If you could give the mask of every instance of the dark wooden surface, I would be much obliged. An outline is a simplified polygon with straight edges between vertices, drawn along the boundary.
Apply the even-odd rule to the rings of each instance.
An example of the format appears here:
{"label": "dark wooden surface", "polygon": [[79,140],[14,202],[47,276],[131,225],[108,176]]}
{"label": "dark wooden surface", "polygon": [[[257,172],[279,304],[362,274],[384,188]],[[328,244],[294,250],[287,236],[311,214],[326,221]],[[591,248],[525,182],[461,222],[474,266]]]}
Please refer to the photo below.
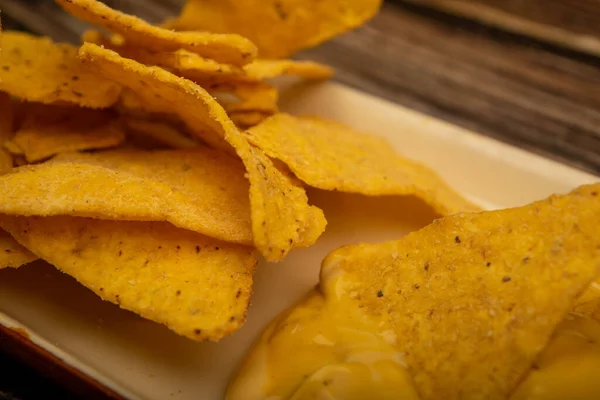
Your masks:
{"label": "dark wooden surface", "polygon": [[[483,25],[426,8],[397,0],[387,2],[379,15],[367,25],[316,48],[300,53],[299,58],[309,58],[331,64],[337,68],[337,80],[354,87],[498,139],[567,163],[590,172],[600,173],[600,59]],[[0,0],[0,8],[4,10],[5,26],[28,30],[50,36],[57,40],[75,42],[86,25],[65,14],[50,0]],[[116,8],[135,13],[151,21],[157,22],[177,12],[183,0],[113,0],[107,2]]]}
{"label": "dark wooden surface", "polygon": [[[594,173],[600,174],[600,59],[522,35],[513,34],[459,17],[455,17],[426,7],[395,0],[389,0],[379,15],[367,25],[321,46],[301,53],[298,57],[325,62],[337,68],[336,80],[405,106]],[[31,31],[52,37],[57,40],[76,42],[85,25],[62,13],[51,0],[0,0],[4,27]],[[597,0],[510,0],[503,1],[481,0],[490,3],[502,3],[505,11],[528,14],[547,23],[554,23],[586,33],[593,29],[599,30],[600,10]],[[29,390],[31,385],[40,385],[42,391],[34,392],[55,394],[61,390],[6,356],[1,356],[0,369],[4,371],[8,365],[14,374],[0,377],[0,391],[13,392],[23,399],[38,398]],[[117,8],[134,13],[155,23],[176,13],[183,0],[113,0],[106,2]],[[536,12],[534,1],[545,13]],[[578,24],[582,18],[590,23]]]}

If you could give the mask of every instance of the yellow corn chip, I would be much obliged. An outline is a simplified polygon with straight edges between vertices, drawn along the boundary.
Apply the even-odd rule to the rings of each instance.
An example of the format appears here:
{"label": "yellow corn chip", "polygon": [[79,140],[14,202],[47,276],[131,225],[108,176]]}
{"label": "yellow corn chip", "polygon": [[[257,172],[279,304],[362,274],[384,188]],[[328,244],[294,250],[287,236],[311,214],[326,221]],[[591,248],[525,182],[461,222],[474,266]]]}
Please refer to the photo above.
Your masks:
{"label": "yellow corn chip", "polygon": [[[255,111],[270,114],[277,112],[278,90],[274,87],[265,83],[257,82],[259,83],[242,83],[214,85],[208,91],[215,97],[228,113]],[[232,94],[235,98],[231,99]]]}
{"label": "yellow corn chip", "polygon": [[134,16],[128,15],[112,9],[97,0],[57,0],[57,3],[74,16],[88,22],[123,36],[126,42],[151,51],[173,51],[181,49],[185,49],[211,59],[221,62],[236,65],[243,65],[252,61],[256,55],[256,47],[246,38],[233,34],[216,34],[204,32],[177,32],[154,26]]}
{"label": "yellow corn chip", "polygon": [[150,138],[151,141],[159,143],[165,146],[177,149],[191,149],[199,146],[200,144],[185,135],[179,130],[166,122],[147,120],[135,118],[125,118],[123,122],[126,128],[140,137]]}
{"label": "yellow corn chip", "polygon": [[241,163],[227,156],[206,148],[184,151],[180,150],[151,152],[130,150],[116,151],[89,154],[79,153],[63,154],[51,162],[34,166],[23,167],[0,177],[0,212],[12,215],[39,216],[69,215],[105,219],[159,221],[167,221],[177,226],[230,242],[252,244],[252,236],[248,198],[248,186]]}
{"label": "yellow corn chip", "polygon": [[93,43],[118,52],[121,56],[133,59],[147,65],[161,66],[177,75],[191,80],[200,84],[205,87],[222,83],[251,82],[257,82],[283,75],[293,75],[301,78],[322,80],[330,78],[334,72],[331,67],[312,61],[282,60],[256,60],[242,67],[220,63],[214,60],[205,58],[189,51],[181,49],[174,52],[153,52],[137,47],[128,45],[117,37],[108,38],[97,31],[86,31],[82,37],[82,41]]}
{"label": "yellow corn chip", "polygon": [[321,0],[317,1],[295,0],[286,0],[267,2],[260,0],[188,0],[179,18],[175,21],[169,21],[168,27],[180,30],[195,30],[213,32],[232,32],[240,34],[252,40],[258,46],[261,57],[272,58],[280,58],[285,57],[301,49],[317,45],[330,38],[360,25],[375,15],[381,4],[382,0]]}
{"label": "yellow corn chip", "polygon": [[255,251],[249,247],[225,243],[196,233],[177,228],[167,223],[106,221],[64,216],[56,217],[22,217],[0,216],[0,225],[34,253],[76,279],[105,300],[113,302],[146,318],[163,324],[177,333],[194,340],[218,340],[236,330],[244,323],[251,292],[252,275],[257,259]]}
{"label": "yellow corn chip", "polygon": [[299,245],[307,246],[313,243],[324,230],[326,222],[321,210],[309,205],[304,190],[279,171],[260,149],[252,147],[227,116],[225,110],[201,87],[188,80],[177,77],[159,68],[147,67],[131,60],[124,59],[113,52],[88,43],[83,45],[80,51],[80,57],[90,68],[95,70],[150,99],[162,103],[163,109],[178,115],[186,124],[191,133],[213,146],[225,149],[234,148],[246,167],[250,184],[250,204],[255,245],[267,259],[275,261],[283,258],[288,251]]}
{"label": "yellow corn chip", "polygon": [[116,146],[123,142],[124,134],[120,125],[110,112],[72,108],[65,108],[57,109],[51,106],[52,114],[39,115],[33,114],[25,118],[20,129],[12,140],[23,152],[28,162],[36,162],[50,157],[57,154],[76,151],[107,148]]}
{"label": "yellow corn chip", "polygon": [[146,49],[130,45],[121,41],[114,36],[109,39],[97,31],[86,31],[82,37],[83,41],[96,44],[115,51],[125,58],[129,58],[150,66],[159,66],[172,72],[179,76],[195,81],[204,85],[225,82],[230,82],[240,76],[244,76],[244,71],[241,67],[228,64],[223,64],[211,59],[203,57],[195,53],[182,49],[171,52],[153,52]]}
{"label": "yellow corn chip", "polygon": [[267,155],[283,161],[304,182],[319,189],[358,193],[368,195],[414,195],[422,199],[439,213],[445,215],[465,211],[474,211],[479,209],[451,189],[436,173],[423,165],[400,157],[386,141],[378,137],[356,132],[339,123],[317,119],[299,118],[284,114],[278,114],[248,130],[248,137],[251,142],[265,151]]}
{"label": "yellow corn chip", "polygon": [[228,113],[232,120],[238,127],[242,129],[246,129],[257,125],[267,118],[272,114],[268,113],[265,113],[257,111],[240,111]]}
{"label": "yellow corn chip", "polygon": [[331,67],[311,61],[281,60],[257,60],[244,66],[245,77],[250,80],[260,81],[283,75],[294,75],[302,78],[322,80],[330,78],[334,72]]}
{"label": "yellow corn chip", "polygon": [[13,165],[12,157],[7,150],[3,149],[1,145],[13,136],[14,114],[14,106],[11,98],[9,95],[0,92],[0,174],[6,173],[12,169]]}
{"label": "yellow corn chip", "polygon": [[0,61],[0,90],[19,98],[44,103],[67,102],[86,107],[99,108],[109,107],[117,100],[119,93],[119,88],[116,84],[86,70],[77,60],[77,49],[71,45],[54,43],[48,38],[38,37],[18,32],[3,32],[2,57]]}
{"label": "yellow corn chip", "polygon": [[[327,257],[321,270],[322,277],[341,276],[343,281],[336,285],[354,300],[358,308],[390,321],[396,333],[396,346],[404,355],[410,373],[422,399],[506,399],[543,349],[557,325],[571,308],[575,298],[600,272],[600,184],[581,187],[568,195],[551,197],[524,207],[476,214],[460,214],[438,220],[424,229],[410,234],[400,240],[376,245],[358,245],[341,248]],[[330,292],[325,297],[341,296],[339,292]]]}
{"label": "yellow corn chip", "polygon": [[0,229],[0,269],[8,267],[16,268],[33,261],[38,258],[28,250],[17,243],[13,237],[4,230]]}

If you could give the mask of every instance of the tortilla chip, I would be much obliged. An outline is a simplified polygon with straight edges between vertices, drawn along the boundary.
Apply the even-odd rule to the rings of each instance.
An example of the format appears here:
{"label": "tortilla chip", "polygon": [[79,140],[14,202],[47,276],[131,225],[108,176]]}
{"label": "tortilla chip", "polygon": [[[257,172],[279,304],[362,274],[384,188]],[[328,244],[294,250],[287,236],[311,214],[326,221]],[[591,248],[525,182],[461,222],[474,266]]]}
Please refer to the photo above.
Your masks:
{"label": "tortilla chip", "polygon": [[250,80],[260,81],[284,75],[293,75],[303,78],[320,80],[329,78],[333,75],[334,71],[331,67],[315,62],[311,61],[283,60],[257,60],[245,66],[244,67],[245,77]]}
{"label": "tortilla chip", "polygon": [[106,221],[64,216],[54,217],[22,217],[0,216],[0,225],[34,253],[76,279],[104,299],[151,320],[161,323],[177,333],[194,340],[218,340],[236,330],[244,323],[251,293],[252,276],[257,260],[256,252],[250,247],[225,243],[196,233],[177,228],[167,223]]}
{"label": "tortilla chip", "polygon": [[[124,59],[115,53],[92,44],[84,44],[80,51],[80,57],[89,67],[154,101],[161,102],[163,109],[178,115],[186,124],[191,133],[212,146],[227,150],[233,147],[247,169],[250,186],[250,204],[253,232],[256,246],[267,259],[274,261],[282,259],[289,250],[301,244],[307,246],[315,242],[324,229],[326,222],[321,211],[308,203],[303,189],[298,187],[275,167],[270,159],[263,154],[262,150],[252,147],[227,116],[225,110],[201,87],[188,80],[177,77],[170,73],[158,68],[144,66],[131,60]],[[263,230],[266,225],[270,228],[266,234]]]}
{"label": "tortilla chip", "polygon": [[[313,206],[308,206],[308,200],[305,190],[290,178],[278,170],[267,156],[259,149],[249,145],[244,150],[239,150],[240,157],[246,160],[245,164],[250,182],[250,201],[252,209],[252,223],[255,245],[267,260],[276,261],[283,259],[289,250],[295,247],[309,247],[325,231],[326,221],[322,210]],[[251,156],[242,152],[247,150]]]}
{"label": "tortilla chip", "polygon": [[301,78],[322,80],[330,78],[333,74],[333,69],[327,66],[310,61],[280,60],[256,60],[242,67],[242,68],[210,60],[184,50],[180,50],[175,53],[175,59],[167,59],[163,56],[145,57],[134,58],[143,63],[153,65],[159,65],[182,77],[189,79],[209,89],[213,85],[224,84],[232,84],[248,82],[259,82],[264,80],[286,75],[293,75]]}
{"label": "tortilla chip", "polygon": [[195,30],[222,33],[236,32],[251,40],[258,46],[261,57],[270,58],[283,58],[301,49],[314,46],[330,38],[360,25],[374,16],[381,5],[382,0],[323,0],[317,1],[295,0],[286,0],[267,2],[260,0],[188,0],[179,19],[169,22],[169,27],[180,30]]}
{"label": "tortilla chip", "polygon": [[257,82],[259,83],[237,83],[217,85],[213,85],[209,90],[210,94],[215,97],[228,113],[255,111],[268,114],[272,114],[278,112],[278,90],[274,87],[265,83]]}
{"label": "tortilla chip", "polygon": [[159,66],[182,77],[204,84],[210,84],[226,82],[230,82],[239,76],[245,75],[242,67],[220,63],[212,59],[206,58],[186,50],[180,49],[173,52],[153,52],[146,49],[130,45],[119,40],[115,36],[108,38],[97,31],[86,31],[82,38],[84,42],[93,43],[112,50],[118,53],[125,58],[129,58],[150,66]]}
{"label": "tortilla chip", "polygon": [[358,245],[341,248],[327,257],[321,270],[322,282],[332,276],[342,276],[344,280],[333,289],[321,284],[322,290],[330,290],[324,296],[341,296],[334,290],[341,288],[366,312],[390,321],[396,333],[396,346],[403,354],[421,399],[506,399],[546,345],[557,325],[571,308],[575,298],[600,272],[600,184],[581,187],[568,195],[551,197],[524,207],[476,214],[460,214],[437,220],[432,224],[399,240],[376,245]]}
{"label": "tortilla chip", "polygon": [[0,90],[22,99],[44,103],[67,102],[85,107],[98,108],[110,107],[117,100],[119,93],[119,86],[85,69],[77,59],[77,49],[71,45],[54,43],[49,38],[39,37],[20,32],[8,31],[3,33],[2,56],[0,60]]}
{"label": "tortilla chip", "polygon": [[240,111],[228,113],[231,119],[240,129],[247,129],[257,125],[267,118],[272,114],[268,113],[265,113],[258,111]]}
{"label": "tortilla chip", "polygon": [[9,267],[12,268],[17,268],[33,261],[38,258],[28,250],[20,245],[11,235],[0,228],[0,269]]}
{"label": "tortilla chip", "polygon": [[118,37],[107,38],[101,32],[89,30],[82,35],[82,41],[93,43],[117,52],[125,58],[130,58],[150,66],[160,66],[179,76],[189,79],[205,87],[221,83],[258,82],[280,76],[289,75],[297,76],[301,78],[321,80],[330,78],[334,72],[331,67],[312,61],[284,60],[256,60],[242,67],[220,63],[214,60],[203,57],[187,50],[180,49],[173,52],[154,52],[138,47],[129,45]]}
{"label": "tortilla chip", "polygon": [[216,34],[204,32],[177,32],[154,26],[134,16],[128,15],[115,10],[96,0],[57,0],[58,4],[62,6],[66,11],[78,18],[121,35],[127,43],[152,51],[165,52],[185,49],[211,59],[224,63],[236,65],[243,65],[249,63],[255,58],[257,51],[256,46],[249,40],[236,34]]}
{"label": "tortilla chip", "polygon": [[27,161],[31,163],[43,160],[60,153],[114,147],[122,143],[125,137],[121,126],[110,112],[71,108],[65,108],[57,109],[49,106],[51,113],[39,115],[33,114],[25,118],[21,127],[14,137],[13,141],[23,152]]}
{"label": "tortilla chip", "polygon": [[248,186],[241,163],[225,155],[202,147],[193,150],[149,151],[124,150],[89,154],[79,153],[64,154],[47,163],[20,168],[0,177],[0,212],[11,215],[34,216],[68,215],[103,219],[126,220],[167,221],[177,226],[230,242],[252,244],[252,236],[248,198]]}
{"label": "tortilla chip", "polygon": [[148,138],[153,142],[162,144],[164,146],[176,149],[190,149],[198,147],[200,144],[186,136],[178,129],[166,122],[147,120],[135,118],[124,118],[123,123],[130,133],[131,132],[141,138]]}
{"label": "tortilla chip", "polygon": [[8,151],[1,146],[5,141],[13,137],[14,113],[14,106],[11,98],[9,95],[0,92],[0,174],[5,173],[11,170],[13,166],[12,158]]}
{"label": "tortilla chip", "polygon": [[249,129],[247,135],[250,142],[264,150],[268,156],[282,160],[303,182],[320,189],[356,193],[373,196],[388,195],[414,195],[422,199],[441,215],[446,215],[458,212],[480,210],[477,206],[473,205],[451,189],[434,171],[419,163],[400,157],[385,139],[357,132],[346,126],[339,123],[319,119],[299,118],[284,114],[278,114]]}

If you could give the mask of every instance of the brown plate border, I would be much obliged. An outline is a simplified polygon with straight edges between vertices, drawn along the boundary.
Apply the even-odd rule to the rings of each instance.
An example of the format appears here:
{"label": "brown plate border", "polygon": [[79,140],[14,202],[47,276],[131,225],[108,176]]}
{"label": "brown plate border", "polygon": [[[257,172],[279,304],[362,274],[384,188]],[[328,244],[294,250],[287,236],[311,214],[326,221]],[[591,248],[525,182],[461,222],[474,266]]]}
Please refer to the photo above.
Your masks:
{"label": "brown plate border", "polygon": [[27,331],[23,329],[19,328],[8,327],[0,324],[0,350],[20,360],[44,376],[64,387],[69,391],[82,398],[93,400],[125,400],[125,398],[110,388],[102,384],[95,379],[79,370],[66,362],[46,349],[35,343],[31,340]]}

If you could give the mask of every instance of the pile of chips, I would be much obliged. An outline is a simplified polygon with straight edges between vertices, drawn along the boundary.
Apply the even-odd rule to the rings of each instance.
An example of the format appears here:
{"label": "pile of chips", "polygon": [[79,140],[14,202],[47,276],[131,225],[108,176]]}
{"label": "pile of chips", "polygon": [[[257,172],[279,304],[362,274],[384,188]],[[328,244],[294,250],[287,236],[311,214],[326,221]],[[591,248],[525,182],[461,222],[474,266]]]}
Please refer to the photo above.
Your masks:
{"label": "pile of chips", "polygon": [[196,340],[218,340],[242,326],[251,295],[253,271],[260,255],[269,261],[280,261],[294,248],[312,246],[327,227],[324,212],[309,203],[305,186],[373,196],[417,196],[441,215],[478,210],[427,167],[396,154],[388,142],[331,121],[283,114],[278,111],[278,90],[269,80],[283,74],[320,81],[333,75],[332,68],[313,62],[278,59],[363,23],[377,12],[381,1],[322,1],[308,15],[301,1],[279,1],[272,7],[257,1],[190,1],[179,19],[157,26],[117,11],[95,0],[56,0],[68,13],[103,30],[85,32],[80,46],[56,43],[49,39],[11,31],[3,31],[0,76],[0,267],[17,267],[40,258],[73,277],[102,298],[164,325],[181,335]]}

